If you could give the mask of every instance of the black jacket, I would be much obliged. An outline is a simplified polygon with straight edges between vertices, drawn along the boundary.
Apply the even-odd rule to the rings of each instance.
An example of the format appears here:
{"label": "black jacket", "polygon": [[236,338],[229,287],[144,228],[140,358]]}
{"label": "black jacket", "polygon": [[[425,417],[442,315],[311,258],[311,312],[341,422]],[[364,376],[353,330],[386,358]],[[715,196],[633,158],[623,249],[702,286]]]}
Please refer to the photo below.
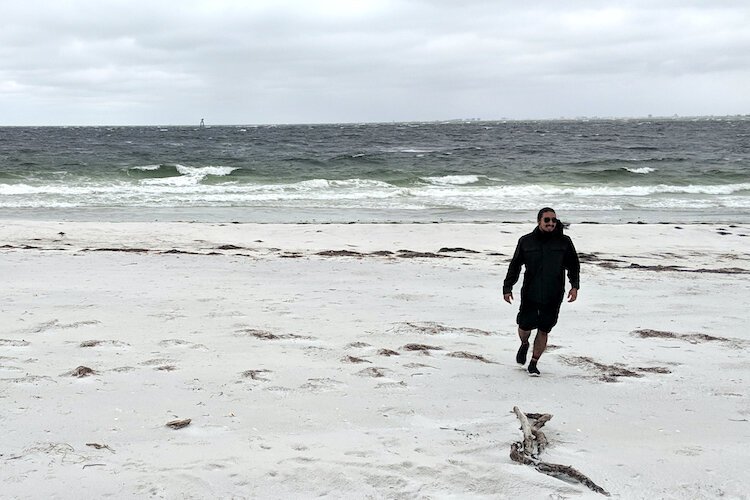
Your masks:
{"label": "black jacket", "polygon": [[562,234],[562,223],[558,223],[555,231],[551,233],[544,233],[538,227],[532,232],[520,238],[509,267],[503,286],[503,293],[510,293],[513,287],[518,280],[522,265],[526,265],[521,293],[521,298],[544,304],[562,303],[564,293],[565,269],[568,273],[568,278],[573,288],[579,289],[580,264],[576,250],[570,238]]}

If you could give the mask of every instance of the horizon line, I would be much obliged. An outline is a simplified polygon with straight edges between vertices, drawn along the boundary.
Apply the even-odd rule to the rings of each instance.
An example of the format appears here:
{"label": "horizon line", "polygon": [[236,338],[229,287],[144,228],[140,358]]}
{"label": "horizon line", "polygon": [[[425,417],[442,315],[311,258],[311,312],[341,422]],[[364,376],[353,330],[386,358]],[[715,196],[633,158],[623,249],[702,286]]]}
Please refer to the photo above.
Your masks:
{"label": "horizon line", "polygon": [[[698,120],[729,119],[750,120],[750,114],[712,115],[675,115],[617,116],[588,116],[545,118],[493,118],[489,119],[473,118],[462,118],[423,120],[364,121],[320,122],[279,122],[257,123],[226,123],[204,124],[204,128],[219,127],[239,127],[243,126],[258,127],[281,126],[315,126],[338,125],[381,125],[404,124],[439,124],[462,123],[497,123],[520,122],[560,122],[583,121],[621,121],[644,120],[667,120],[678,121],[689,120],[694,121]],[[175,123],[167,124],[163,123],[125,124],[60,124],[56,125],[48,124],[7,125],[0,124],[0,128],[17,128],[30,127],[43,128],[66,127],[194,127],[201,128],[201,119],[195,123]]]}

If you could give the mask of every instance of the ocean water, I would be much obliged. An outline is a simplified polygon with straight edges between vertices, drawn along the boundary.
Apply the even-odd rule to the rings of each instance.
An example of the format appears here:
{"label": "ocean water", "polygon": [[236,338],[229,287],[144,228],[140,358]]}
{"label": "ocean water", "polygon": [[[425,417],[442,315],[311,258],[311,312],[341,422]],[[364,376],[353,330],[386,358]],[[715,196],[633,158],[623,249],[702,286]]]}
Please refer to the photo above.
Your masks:
{"label": "ocean water", "polygon": [[541,206],[553,206],[563,220],[574,222],[730,222],[750,216],[750,120],[740,119],[476,122],[261,126],[162,127],[0,127],[0,218],[135,221],[342,222],[469,222],[530,221]]}

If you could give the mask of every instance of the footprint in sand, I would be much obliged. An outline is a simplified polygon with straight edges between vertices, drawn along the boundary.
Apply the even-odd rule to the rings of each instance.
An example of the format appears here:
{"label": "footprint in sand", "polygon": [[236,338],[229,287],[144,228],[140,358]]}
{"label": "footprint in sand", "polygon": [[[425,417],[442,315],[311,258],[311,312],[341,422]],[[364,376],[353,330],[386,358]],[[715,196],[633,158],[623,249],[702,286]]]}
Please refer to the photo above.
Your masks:
{"label": "footprint in sand", "polygon": [[674,451],[674,453],[678,455],[689,456],[697,456],[702,454],[703,450],[700,446],[689,446]]}
{"label": "footprint in sand", "polygon": [[416,369],[423,368],[427,368],[436,369],[436,367],[421,363],[408,363],[402,366],[406,367],[404,368]]}
{"label": "footprint in sand", "polygon": [[271,373],[271,370],[265,369],[255,369],[253,370],[248,370],[244,371],[241,375],[245,378],[249,378],[253,380],[262,381],[267,381],[270,380],[262,376],[262,374]]}
{"label": "footprint in sand", "polygon": [[380,383],[375,386],[375,389],[404,389],[408,387],[408,386],[404,381],[400,381],[398,382],[388,382]]}
{"label": "footprint in sand", "polygon": [[447,334],[452,335],[489,336],[493,335],[493,332],[469,327],[453,327],[434,322],[404,322],[397,323],[388,331],[401,334],[443,335]]}
{"label": "footprint in sand", "polygon": [[369,367],[355,373],[355,375],[363,377],[381,378],[385,376],[392,371],[385,368],[379,367]]}
{"label": "footprint in sand", "polygon": [[360,458],[368,458],[372,456],[372,452],[370,451],[365,451],[355,450],[353,451],[348,451],[344,452],[345,457],[346,456],[352,456]]}
{"label": "footprint in sand", "polygon": [[380,349],[377,353],[378,355],[385,356],[398,356],[401,354],[396,351],[388,349]]}
{"label": "footprint in sand", "polygon": [[129,347],[130,344],[123,342],[115,340],[87,340],[80,343],[78,347],[86,348],[102,346],[106,345],[116,347]]}
{"label": "footprint in sand", "polygon": [[165,364],[172,363],[174,360],[166,358],[155,358],[148,360],[138,363],[141,366],[150,366],[161,365]]}
{"label": "footprint in sand", "polygon": [[382,490],[383,492],[404,491],[409,487],[409,483],[402,477],[390,474],[371,474],[373,473],[365,475],[364,479],[365,483],[371,487]]}
{"label": "footprint in sand", "polygon": [[0,379],[0,381],[10,383],[19,384],[26,383],[30,383],[34,384],[39,382],[48,381],[54,381],[51,377],[47,376],[29,375],[24,376],[24,377]]}
{"label": "footprint in sand", "polygon": [[79,321],[67,324],[61,323],[56,319],[42,323],[29,329],[28,332],[33,333],[41,333],[51,329],[72,329],[84,326],[88,326],[100,324],[101,322],[97,320],[87,320]]}
{"label": "footprint in sand", "polygon": [[300,389],[307,390],[315,392],[322,391],[329,391],[336,390],[347,384],[334,379],[328,378],[311,378],[304,384],[299,387]]}
{"label": "footprint in sand", "polygon": [[22,340],[4,339],[0,339],[0,346],[7,347],[22,347],[30,345],[29,341]]}
{"label": "footprint in sand", "polygon": [[78,328],[85,326],[97,325],[102,322],[94,319],[90,320],[76,321],[72,323],[60,323],[60,320],[54,319],[52,320],[41,323],[26,330],[29,333],[41,333],[51,329],[62,330],[66,330],[72,328]]}
{"label": "footprint in sand", "polygon": [[250,328],[238,330],[232,335],[239,337],[253,337],[262,340],[312,340],[315,338],[312,337],[293,334],[275,334],[268,331]]}
{"label": "footprint in sand", "polygon": [[282,394],[286,394],[293,391],[293,389],[288,387],[278,386],[270,386],[264,389],[266,390],[266,391],[274,393]]}
{"label": "footprint in sand", "polygon": [[19,372],[24,372],[25,370],[21,368],[15,366],[5,365],[0,365],[0,375],[5,375],[6,373],[3,372],[9,372],[8,374],[16,374]]}
{"label": "footprint in sand", "polygon": [[485,358],[481,355],[471,353],[463,351],[458,351],[456,352],[452,352],[447,354],[448,357],[452,357],[457,358],[475,360],[480,361],[484,363],[496,363]]}
{"label": "footprint in sand", "polygon": [[209,318],[238,317],[242,317],[247,315],[243,312],[239,311],[227,311],[221,310],[219,311],[214,311],[209,313],[208,316]]}
{"label": "footprint in sand", "polygon": [[362,358],[351,356],[346,356],[340,360],[344,363],[360,364],[358,363],[371,363],[371,361]]}
{"label": "footprint in sand", "polygon": [[159,342],[159,346],[164,347],[183,347],[192,349],[196,349],[204,351],[208,350],[206,346],[202,344],[198,344],[187,341],[180,339],[167,339]]}
{"label": "footprint in sand", "polygon": [[357,341],[359,342],[354,342],[347,345],[346,348],[361,348],[368,347],[371,345],[364,342],[361,342]]}
{"label": "footprint in sand", "polygon": [[138,364],[141,366],[150,366],[154,367],[154,370],[161,371],[173,371],[178,369],[177,366],[173,365],[174,360],[166,358],[156,358],[144,361]]}
{"label": "footprint in sand", "polygon": [[135,367],[127,366],[121,366],[123,367],[118,367],[114,368],[110,371],[118,373],[122,373],[129,372],[136,370],[136,368]]}

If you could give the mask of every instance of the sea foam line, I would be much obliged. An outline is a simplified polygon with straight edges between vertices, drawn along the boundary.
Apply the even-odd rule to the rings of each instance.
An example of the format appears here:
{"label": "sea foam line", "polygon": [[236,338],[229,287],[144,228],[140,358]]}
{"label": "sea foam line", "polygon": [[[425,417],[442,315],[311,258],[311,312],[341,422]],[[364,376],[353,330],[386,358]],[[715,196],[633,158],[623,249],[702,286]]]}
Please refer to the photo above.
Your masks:
{"label": "sea foam line", "polygon": [[387,192],[392,194],[443,197],[472,195],[480,197],[507,196],[559,196],[592,197],[623,196],[641,197],[664,194],[715,195],[731,195],[750,190],[750,183],[706,185],[687,185],[683,186],[663,184],[655,185],[610,186],[590,185],[566,186],[537,184],[515,185],[472,185],[476,180],[466,177],[446,180],[444,184],[431,184],[404,188],[381,181],[365,179],[350,179],[338,180],[316,179],[284,184],[268,184],[229,182],[218,184],[202,184],[198,181],[211,173],[204,166],[201,171],[186,176],[150,179],[142,179],[137,182],[98,183],[92,182],[75,185],[58,183],[35,185],[22,183],[0,184],[0,196],[42,195],[71,195],[104,194],[136,196],[141,193],[181,194],[185,195],[207,193],[233,194],[265,192],[314,195],[319,192],[334,196],[338,193],[347,196],[354,192],[365,196],[369,193]]}

